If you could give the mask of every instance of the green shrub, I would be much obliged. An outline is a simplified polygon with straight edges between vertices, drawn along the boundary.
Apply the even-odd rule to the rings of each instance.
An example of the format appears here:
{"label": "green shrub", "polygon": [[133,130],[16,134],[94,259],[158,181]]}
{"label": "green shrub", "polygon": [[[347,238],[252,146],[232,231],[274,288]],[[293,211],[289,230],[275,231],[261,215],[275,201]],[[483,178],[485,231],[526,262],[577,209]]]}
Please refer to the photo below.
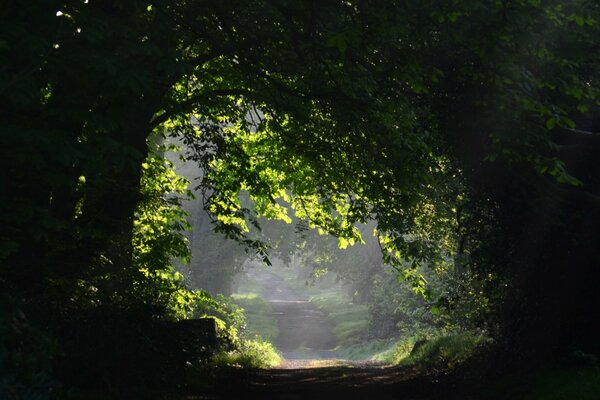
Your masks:
{"label": "green shrub", "polygon": [[268,368],[278,365],[281,361],[281,357],[274,347],[269,341],[258,340],[242,340],[238,346],[233,351],[224,351],[214,355],[213,362],[215,366],[222,366],[253,368]]}
{"label": "green shrub", "polygon": [[416,336],[411,336],[398,340],[392,348],[386,352],[381,355],[382,359],[386,362],[390,364],[399,364],[401,361],[409,356],[414,345],[418,339]]}
{"label": "green shrub", "polygon": [[468,359],[474,352],[478,346],[484,344],[491,339],[484,336],[467,333],[444,336],[429,340],[413,351],[412,348],[408,356],[400,360],[400,365],[444,366],[452,368]]}
{"label": "green shrub", "polygon": [[[281,357],[270,342],[254,335],[257,332],[261,333],[265,330],[267,338],[276,337],[278,332],[275,320],[270,321],[266,314],[270,315],[270,305],[257,295],[237,296],[230,298],[221,295],[217,295],[214,301],[205,301],[197,305],[196,312],[202,316],[212,316],[216,320],[218,328],[218,337],[220,344],[220,350],[212,358],[211,363],[215,366],[230,366],[252,368],[266,368],[274,366],[281,362]],[[251,310],[249,321],[253,321],[248,325],[244,309],[237,304],[243,304]],[[256,325],[255,312],[263,318],[262,327]]]}
{"label": "green shrub", "polygon": [[217,335],[220,347],[232,350],[239,344],[240,336],[246,329],[246,319],[243,310],[239,307],[229,298],[219,294],[214,299],[207,295],[205,296],[199,296],[194,306],[194,317],[210,317],[214,318],[217,325]]}
{"label": "green shrub", "polygon": [[[469,358],[473,354],[477,347],[491,341],[487,337],[470,333],[453,334],[439,336],[432,332],[425,332],[425,333],[404,338],[398,341],[392,350],[381,355],[383,360],[392,364],[424,366],[443,366],[452,368]],[[419,347],[415,349],[415,344],[420,341],[423,341]]]}

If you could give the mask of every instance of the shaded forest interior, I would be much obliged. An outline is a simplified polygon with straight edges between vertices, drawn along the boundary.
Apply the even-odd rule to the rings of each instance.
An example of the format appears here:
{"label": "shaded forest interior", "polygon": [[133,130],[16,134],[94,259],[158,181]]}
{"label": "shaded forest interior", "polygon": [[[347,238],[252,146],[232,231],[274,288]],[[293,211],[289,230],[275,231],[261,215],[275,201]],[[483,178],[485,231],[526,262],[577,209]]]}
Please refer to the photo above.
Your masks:
{"label": "shaded forest interior", "polygon": [[108,399],[257,398],[549,399],[598,399],[600,395],[600,332],[598,328],[600,231],[600,4],[587,0],[310,1],[84,0],[29,2],[7,0],[0,15],[0,399]]}

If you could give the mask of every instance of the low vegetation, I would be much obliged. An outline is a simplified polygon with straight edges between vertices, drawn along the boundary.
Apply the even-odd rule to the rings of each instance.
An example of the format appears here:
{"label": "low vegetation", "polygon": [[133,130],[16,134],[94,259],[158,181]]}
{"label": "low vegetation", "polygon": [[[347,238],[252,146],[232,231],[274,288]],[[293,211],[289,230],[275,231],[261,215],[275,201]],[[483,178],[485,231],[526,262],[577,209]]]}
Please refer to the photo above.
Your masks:
{"label": "low vegetation", "polygon": [[273,367],[281,363],[281,357],[273,345],[270,342],[258,339],[243,339],[233,350],[220,352],[214,356],[212,361],[215,366],[220,367],[224,367],[265,368]]}
{"label": "low vegetation", "polygon": [[279,331],[276,320],[272,314],[272,308],[269,303],[264,300],[259,293],[238,293],[231,296],[232,300],[243,309],[246,319],[245,336],[249,338],[253,338],[257,336],[268,341],[272,341],[279,335]]}
{"label": "low vegetation", "polygon": [[395,364],[410,366],[431,367],[443,367],[451,369],[465,361],[474,354],[479,347],[489,343],[490,339],[484,336],[467,333],[461,333],[459,334],[450,334],[424,339],[423,336],[414,336],[398,341],[391,352],[386,355],[386,361]]}

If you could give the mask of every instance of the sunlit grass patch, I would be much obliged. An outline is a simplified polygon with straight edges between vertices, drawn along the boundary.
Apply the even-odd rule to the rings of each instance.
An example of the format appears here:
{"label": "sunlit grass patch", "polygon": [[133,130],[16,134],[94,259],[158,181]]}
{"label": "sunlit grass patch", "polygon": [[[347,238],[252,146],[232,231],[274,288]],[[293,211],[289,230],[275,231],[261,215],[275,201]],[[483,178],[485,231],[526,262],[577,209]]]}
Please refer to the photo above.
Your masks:
{"label": "sunlit grass patch", "polygon": [[396,341],[395,345],[386,351],[379,355],[383,360],[391,364],[399,364],[403,360],[410,356],[410,354],[415,344],[420,338],[417,336],[409,336]]}
{"label": "sunlit grass patch", "polygon": [[224,351],[215,355],[212,360],[215,366],[224,366],[250,368],[269,368],[280,364],[282,360],[281,356],[270,342],[259,340],[243,340],[234,351]]}
{"label": "sunlit grass patch", "polygon": [[273,311],[271,305],[267,302],[257,293],[240,293],[231,296],[234,302],[239,306],[244,309],[244,313],[246,317],[246,337],[251,338],[257,336],[270,341],[274,340],[279,335],[279,331],[277,321],[272,315]]}
{"label": "sunlit grass patch", "polygon": [[[382,358],[389,363],[410,366],[441,366],[452,368],[465,361],[472,356],[478,347],[491,341],[488,337],[471,333],[461,333],[425,338],[421,336],[413,336],[402,339],[398,341],[393,349],[382,355]],[[415,348],[417,343],[420,344]]]}
{"label": "sunlit grass patch", "polygon": [[421,346],[413,351],[405,358],[400,361],[400,364],[405,365],[425,364],[426,365],[444,365],[451,368],[463,362],[471,356],[479,345],[489,342],[488,338],[480,335],[476,335],[469,333],[458,334],[440,337],[427,341]]}
{"label": "sunlit grass patch", "polygon": [[338,350],[344,358],[351,360],[370,360],[388,362],[388,354],[394,350],[397,339],[374,339],[366,341]]}

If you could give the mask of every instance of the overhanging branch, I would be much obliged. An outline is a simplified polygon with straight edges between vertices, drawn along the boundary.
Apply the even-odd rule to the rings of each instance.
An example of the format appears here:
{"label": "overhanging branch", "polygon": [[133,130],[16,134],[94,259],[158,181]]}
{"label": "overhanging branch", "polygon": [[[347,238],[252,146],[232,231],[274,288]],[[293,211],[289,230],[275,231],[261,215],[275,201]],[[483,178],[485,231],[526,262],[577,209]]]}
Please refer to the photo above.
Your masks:
{"label": "overhanging branch", "polygon": [[153,117],[150,123],[150,127],[152,130],[161,124],[165,122],[174,116],[181,113],[187,113],[191,112],[193,108],[204,102],[208,99],[214,96],[220,97],[221,96],[236,96],[257,97],[258,93],[244,89],[235,89],[218,89],[202,93],[202,95],[194,96],[184,101],[179,103],[173,108],[162,114]]}

